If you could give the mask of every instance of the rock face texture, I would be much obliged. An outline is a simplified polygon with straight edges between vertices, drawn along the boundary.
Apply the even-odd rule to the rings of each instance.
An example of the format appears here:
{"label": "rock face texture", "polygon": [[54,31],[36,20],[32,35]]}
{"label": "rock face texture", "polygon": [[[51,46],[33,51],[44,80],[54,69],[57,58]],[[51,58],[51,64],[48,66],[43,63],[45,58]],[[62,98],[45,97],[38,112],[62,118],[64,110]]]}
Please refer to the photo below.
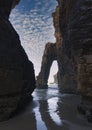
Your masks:
{"label": "rock face texture", "polygon": [[[62,41],[63,39],[62,34],[60,30],[60,23],[61,17],[60,13],[61,5],[58,5],[56,8],[55,12],[52,14],[53,18],[53,22],[55,29],[55,34],[54,34],[56,38],[56,43],[48,44],[46,45],[44,53],[42,60],[42,65],[41,70],[38,77],[37,76],[37,81],[36,81],[38,89],[39,88],[48,88],[48,85],[47,85],[50,69],[52,64],[54,60],[57,60],[58,66],[58,82],[59,90],[62,92],[75,93],[77,92],[76,88],[77,84],[76,86],[75,74],[73,68],[73,66],[71,62],[67,57],[65,53],[63,53],[62,49],[63,49],[62,45]],[[51,45],[53,45],[55,49],[53,51]],[[46,74],[47,73],[49,74]]]}
{"label": "rock face texture", "polygon": [[35,79],[34,70],[32,62],[29,61],[27,56],[25,52],[20,43],[19,37],[18,35],[12,26],[9,20],[9,15],[11,11],[11,8],[15,6],[17,1],[18,2],[20,1],[18,0],[0,0],[0,121],[2,121],[8,119],[17,109],[22,107],[31,99],[31,95],[33,91],[35,88]]}
{"label": "rock face texture", "polygon": [[55,42],[56,50],[56,56],[58,64],[59,70],[58,75],[59,89],[63,92],[76,92],[78,91],[81,95],[82,99],[81,101],[81,105],[78,107],[80,111],[84,113],[87,117],[89,121],[92,121],[92,0],[56,0],[58,1],[58,5],[56,8],[55,14],[54,12],[53,14],[53,18],[55,29],[56,44]]}
{"label": "rock face texture", "polygon": [[54,60],[56,60],[56,44],[52,43],[47,43],[45,47],[44,55],[43,56],[42,61],[41,72],[40,72],[38,77],[37,78],[36,84],[38,88],[39,88],[43,89],[48,88],[47,82],[48,84],[48,79],[50,71],[50,68]]}
{"label": "rock face texture", "polygon": [[[83,110],[86,115],[91,122],[92,120],[92,0],[70,0],[58,0],[60,8],[60,18],[59,23],[60,21],[60,31],[62,35],[63,40],[62,41],[62,52],[66,57],[72,66],[73,72],[75,73],[75,77],[78,90],[82,97],[82,101],[80,107],[81,111]],[[69,65],[68,62],[67,65]]]}

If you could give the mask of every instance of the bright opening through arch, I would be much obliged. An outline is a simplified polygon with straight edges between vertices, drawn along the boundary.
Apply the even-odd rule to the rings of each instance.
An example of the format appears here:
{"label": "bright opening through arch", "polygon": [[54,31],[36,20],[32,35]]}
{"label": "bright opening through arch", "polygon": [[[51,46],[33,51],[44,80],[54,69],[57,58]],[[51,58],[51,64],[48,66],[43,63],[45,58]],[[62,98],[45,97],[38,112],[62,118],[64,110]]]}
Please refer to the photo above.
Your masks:
{"label": "bright opening through arch", "polygon": [[50,72],[48,80],[48,85],[51,84],[55,83],[54,82],[54,75],[56,75],[58,71],[58,65],[57,61],[53,61],[50,71]]}

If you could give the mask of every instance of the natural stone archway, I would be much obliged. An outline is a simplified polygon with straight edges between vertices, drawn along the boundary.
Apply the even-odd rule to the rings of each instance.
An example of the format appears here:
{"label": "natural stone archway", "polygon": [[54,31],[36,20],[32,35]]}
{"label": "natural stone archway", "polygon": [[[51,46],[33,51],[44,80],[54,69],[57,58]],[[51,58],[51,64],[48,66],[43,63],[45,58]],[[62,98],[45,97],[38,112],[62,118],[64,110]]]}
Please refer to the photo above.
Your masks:
{"label": "natural stone archway", "polygon": [[92,122],[92,1],[90,0],[57,0],[59,5],[57,6],[56,11],[53,15],[53,20],[55,29],[56,45],[56,49],[57,59],[59,71],[58,79],[59,85],[59,89],[64,92],[77,92],[77,89],[80,94],[82,98],[80,108],[79,106],[79,110],[83,112],[86,116],[88,119],[88,120]]}
{"label": "natural stone archway", "polygon": [[77,91],[76,79],[75,75],[76,76],[74,71],[73,66],[70,59],[68,59],[66,54],[64,53],[63,48],[63,43],[62,45],[64,38],[63,40],[63,36],[60,29],[61,23],[61,11],[60,13],[61,9],[60,11],[61,8],[60,3],[56,8],[55,12],[51,15],[53,16],[53,21],[55,29],[56,45],[57,57],[58,69],[59,69],[57,77],[58,77],[58,85],[59,89],[61,92],[76,93]]}
{"label": "natural stone archway", "polygon": [[40,88],[44,89],[48,87],[48,84],[47,86],[50,71],[51,66],[53,62],[53,61],[57,59],[56,56],[57,58],[56,53],[56,44],[52,43],[47,43],[45,47],[44,55],[43,56],[42,61],[41,72],[40,72],[38,77],[37,78],[36,84],[38,88]]}
{"label": "natural stone archway", "polygon": [[[52,44],[46,44],[45,50],[44,53],[42,60],[42,63],[41,70],[37,78],[37,79],[36,83],[38,88],[43,88],[43,89],[47,88],[48,85],[47,84],[50,71],[51,66],[53,61],[56,60],[58,64],[58,72],[57,76],[58,80],[58,86],[60,91],[63,92],[75,93],[77,92],[76,87],[75,75],[71,61],[70,61],[62,50],[62,38],[63,40],[60,30],[60,7],[59,4],[56,8],[55,12],[52,14],[53,18],[53,22],[55,29],[55,34],[54,34],[56,38],[56,43]],[[52,49],[52,45],[54,46],[54,50]]]}

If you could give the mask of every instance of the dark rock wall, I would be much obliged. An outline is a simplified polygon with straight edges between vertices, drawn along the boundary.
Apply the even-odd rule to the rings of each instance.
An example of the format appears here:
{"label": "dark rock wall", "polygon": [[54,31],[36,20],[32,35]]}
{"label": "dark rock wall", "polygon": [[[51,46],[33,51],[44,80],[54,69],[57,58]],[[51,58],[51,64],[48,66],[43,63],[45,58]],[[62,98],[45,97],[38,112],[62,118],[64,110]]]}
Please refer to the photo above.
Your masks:
{"label": "dark rock wall", "polygon": [[78,90],[82,97],[82,101],[80,107],[80,109],[84,111],[89,120],[92,120],[92,0],[70,0],[58,0],[60,8],[60,21],[59,19],[60,25],[60,31],[62,35],[63,38],[62,43],[62,52],[67,58],[72,65],[73,70],[75,74],[75,77]]}
{"label": "dark rock wall", "polygon": [[73,65],[72,63],[67,56],[63,51],[63,34],[62,34],[60,29],[61,23],[60,21],[62,20],[61,17],[61,11],[60,13],[61,9],[61,5],[63,4],[61,4],[57,6],[56,9],[56,10],[53,14],[53,21],[55,29],[56,45],[57,55],[58,69],[59,69],[58,74],[58,83],[59,89],[61,92],[65,92],[74,93],[76,92],[76,85],[75,74],[73,69]]}
{"label": "dark rock wall", "polygon": [[16,109],[22,107],[31,99],[31,95],[33,91],[35,88],[35,79],[34,70],[32,62],[29,61],[27,56],[22,46],[21,45],[20,40],[18,35],[12,26],[9,20],[9,15],[11,11],[12,5],[15,6],[16,2],[18,2],[18,0],[12,1],[14,0],[0,0],[0,121],[2,121],[8,119]]}
{"label": "dark rock wall", "polygon": [[[57,60],[58,66],[58,82],[59,90],[62,92],[75,93],[77,92],[76,87],[77,86],[76,83],[75,72],[74,74],[73,63],[71,61],[63,51],[62,43],[63,39],[62,32],[61,34],[60,28],[61,22],[60,24],[61,16],[60,10],[61,8],[61,4],[57,6],[55,12],[52,14],[53,18],[53,24],[55,28],[55,32],[54,34],[56,38],[56,43],[48,44],[47,43],[44,51],[44,54],[42,59],[42,63],[41,70],[38,77],[37,76],[37,81],[36,81],[38,89],[39,88],[43,88],[43,89],[48,87],[47,84],[50,71],[51,66],[53,61],[56,60]],[[55,49],[53,51],[52,47],[53,45]]]}
{"label": "dark rock wall", "polygon": [[58,73],[53,76],[54,78],[54,82],[52,83],[58,84],[58,80],[57,77]]}

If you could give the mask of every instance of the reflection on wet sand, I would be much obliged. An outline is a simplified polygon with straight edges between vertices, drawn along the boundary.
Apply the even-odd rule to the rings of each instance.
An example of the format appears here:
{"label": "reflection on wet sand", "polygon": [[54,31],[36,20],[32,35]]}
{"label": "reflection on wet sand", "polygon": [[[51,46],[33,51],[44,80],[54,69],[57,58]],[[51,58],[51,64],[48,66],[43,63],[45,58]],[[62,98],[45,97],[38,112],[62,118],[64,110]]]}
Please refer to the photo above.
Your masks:
{"label": "reflection on wet sand", "polygon": [[[39,90],[35,91],[34,96],[36,95],[37,99],[35,100],[38,100],[39,104],[39,110],[42,122],[44,122],[45,126],[44,130],[54,130],[52,129],[57,130],[91,130],[92,128],[92,124],[89,124],[82,116],[78,114],[77,107],[77,106],[80,102],[80,97],[78,95],[68,94],[64,94],[58,93],[60,92],[56,89],[50,89],[48,90]],[[38,121],[37,117],[36,118]]]}
{"label": "reflection on wet sand", "polygon": [[[43,121],[44,121],[47,128],[47,130],[58,130],[63,129],[61,130],[66,130],[66,126],[64,126],[64,124],[59,125],[58,126],[57,121],[55,123],[55,119],[56,120],[59,118],[57,114],[57,118],[54,118],[54,116],[52,116],[52,111],[50,114],[50,111],[48,109],[48,105],[47,101],[40,101],[40,108],[39,108],[41,115]],[[55,112],[54,110],[53,115],[57,113]],[[44,110],[43,108],[44,106]],[[56,116],[55,115],[55,117],[56,117]],[[67,128],[67,130],[68,130],[68,129]]]}
{"label": "reflection on wet sand", "polygon": [[[58,105],[57,107],[58,97],[54,97],[52,96],[56,96],[56,93],[58,94],[58,90],[51,91],[53,92],[48,91],[50,92],[47,91],[49,90],[45,90],[44,94],[43,95],[42,93],[43,97],[44,98],[40,97],[39,93],[35,93],[37,94],[39,99],[40,99],[39,102],[39,110],[41,117],[42,120],[45,124],[45,129],[43,130],[60,130],[62,127],[62,130],[69,130],[67,129],[66,128],[66,124],[64,127],[64,125],[61,121],[59,115],[56,113],[58,112],[57,109]],[[45,98],[44,100],[42,99]],[[55,92],[54,94],[54,91],[55,91]],[[49,97],[50,95],[51,97]]]}
{"label": "reflection on wet sand", "polygon": [[35,92],[33,94],[34,100],[27,106],[25,110],[24,110],[13,118],[7,121],[3,122],[0,123],[0,130],[92,130],[92,124],[89,124],[82,116],[78,114],[77,110],[77,106],[79,102],[80,104],[80,97],[77,95],[63,94],[59,93],[58,89],[54,88],[50,88],[47,90],[35,90]]}

